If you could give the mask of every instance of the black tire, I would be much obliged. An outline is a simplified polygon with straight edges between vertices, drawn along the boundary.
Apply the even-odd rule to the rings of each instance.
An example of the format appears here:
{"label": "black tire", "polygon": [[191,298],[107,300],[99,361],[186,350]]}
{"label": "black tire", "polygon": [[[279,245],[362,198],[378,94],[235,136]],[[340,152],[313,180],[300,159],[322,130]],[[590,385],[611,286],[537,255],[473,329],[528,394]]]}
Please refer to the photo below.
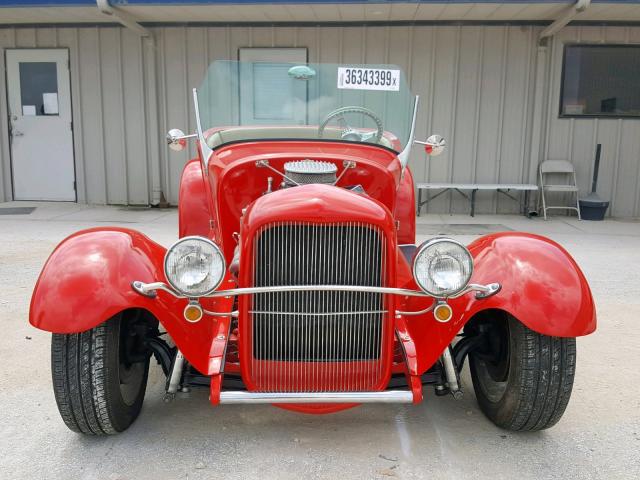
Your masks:
{"label": "black tire", "polygon": [[91,435],[106,435],[118,433],[128,428],[139,415],[145,393],[149,367],[149,356],[144,354],[133,362],[129,362],[130,355],[125,350],[131,343],[130,338],[135,336],[128,327],[130,321],[125,314],[119,314],[106,322],[90,330],[76,334],[53,334],[51,355],[54,394],[60,414],[68,428],[76,432]]}
{"label": "black tire", "polygon": [[502,428],[515,431],[535,431],[548,428],[557,423],[565,411],[571,395],[575,371],[576,357],[576,345],[575,338],[564,338],[547,336],[532,331],[513,317],[506,315],[498,315],[486,321],[485,326],[490,328],[488,346],[484,349],[470,354],[470,369],[477,400],[482,411],[493,423]]}

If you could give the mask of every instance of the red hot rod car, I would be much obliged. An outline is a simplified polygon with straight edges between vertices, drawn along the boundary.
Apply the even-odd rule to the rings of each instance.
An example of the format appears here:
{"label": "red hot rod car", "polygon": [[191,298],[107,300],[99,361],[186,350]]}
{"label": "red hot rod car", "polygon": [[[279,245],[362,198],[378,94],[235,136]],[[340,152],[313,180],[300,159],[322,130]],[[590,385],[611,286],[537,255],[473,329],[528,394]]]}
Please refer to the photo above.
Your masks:
{"label": "red hot rod car", "polygon": [[483,413],[498,426],[515,430],[538,430],[554,425],[563,414],[571,394],[576,360],[576,337],[594,332],[596,325],[594,304],[586,279],[570,255],[559,245],[541,236],[510,232],[483,236],[467,246],[439,236],[416,246],[414,184],[407,162],[412,145],[420,142],[431,155],[444,149],[444,139],[433,135],[425,143],[414,139],[418,101],[409,91],[404,73],[396,66],[287,65],[213,62],[201,87],[193,91],[197,132],[188,136],[175,129],[168,134],[169,147],[180,150],[191,137],[198,145],[198,157],[185,164],[179,194],[179,240],[167,249],[137,231],[124,228],[96,228],[78,232],[62,242],[47,260],[31,298],[30,323],[52,333],[53,388],[61,416],[70,429],[87,434],[111,434],[125,430],[138,416],[143,402],[151,356],[155,357],[167,377],[166,399],[195,387],[209,388],[212,405],[266,403],[306,413],[328,413],[366,403],[421,403],[424,384],[432,384],[438,395],[462,395],[459,374],[468,356],[475,393]]}

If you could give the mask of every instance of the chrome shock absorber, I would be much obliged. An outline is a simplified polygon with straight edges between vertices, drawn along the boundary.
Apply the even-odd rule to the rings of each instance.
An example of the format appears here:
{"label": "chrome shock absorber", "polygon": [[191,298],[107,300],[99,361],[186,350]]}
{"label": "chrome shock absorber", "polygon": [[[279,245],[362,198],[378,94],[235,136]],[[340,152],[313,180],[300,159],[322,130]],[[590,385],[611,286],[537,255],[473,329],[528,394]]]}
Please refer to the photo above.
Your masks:
{"label": "chrome shock absorber", "polygon": [[167,381],[166,392],[164,396],[164,402],[170,402],[174,399],[177,392],[180,386],[185,360],[183,355],[181,351],[177,349],[176,356],[173,362],[170,374]]}
{"label": "chrome shock absorber", "polygon": [[[446,385],[449,391],[453,396],[457,400],[461,399],[463,395],[460,385],[459,373],[453,359],[452,351],[449,345],[444,351],[441,357],[441,361],[443,366],[446,380]],[[445,388],[440,384],[441,391]],[[438,389],[437,385],[436,389]]]}

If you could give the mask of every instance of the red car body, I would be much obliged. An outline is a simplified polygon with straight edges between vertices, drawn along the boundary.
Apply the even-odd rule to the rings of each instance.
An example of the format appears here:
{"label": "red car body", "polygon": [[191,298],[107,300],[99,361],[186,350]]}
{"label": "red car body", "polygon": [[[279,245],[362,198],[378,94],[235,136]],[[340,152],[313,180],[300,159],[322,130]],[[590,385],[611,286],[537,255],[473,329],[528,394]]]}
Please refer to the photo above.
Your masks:
{"label": "red car body", "polygon": [[[471,294],[448,300],[454,315],[448,323],[437,322],[431,312],[409,316],[394,312],[425,310],[434,300],[424,296],[385,295],[385,309],[379,357],[363,364],[295,362],[295,369],[285,361],[252,359],[251,295],[232,297],[201,298],[201,304],[207,311],[230,315],[235,307],[238,311],[237,325],[232,326],[232,316],[208,316],[196,323],[187,322],[182,314],[188,300],[160,291],[154,296],[144,296],[132,288],[132,282],[166,282],[162,263],[167,249],[133,229],[104,227],[80,231],[65,239],[51,254],[35,286],[30,311],[31,325],[53,333],[72,333],[90,330],[124,309],[139,308],[150,312],[164,327],[186,359],[200,374],[210,377],[211,403],[218,404],[225,374],[240,375],[248,391],[273,391],[268,382],[276,382],[278,391],[343,391],[337,383],[346,382],[350,390],[384,391],[393,373],[405,375],[415,403],[422,401],[421,376],[432,367],[465,324],[482,311],[495,309],[507,312],[535,332],[558,337],[574,337],[589,334],[597,328],[594,303],[583,273],[568,253],[554,241],[532,234],[508,232],[483,236],[467,246],[474,259],[473,283],[501,283],[500,292],[482,300]],[[254,238],[266,226],[276,224],[326,225],[352,223],[365,224],[382,233],[387,253],[385,279],[386,286],[419,291],[412,274],[411,260],[399,246],[416,244],[414,182],[409,168],[404,170],[392,149],[352,142],[265,140],[232,143],[216,148],[208,162],[208,172],[203,172],[204,159],[196,157],[185,165],[181,180],[179,202],[179,236],[204,236],[219,245],[229,266],[238,245],[241,265],[237,279],[228,271],[219,289],[252,287],[255,273],[249,266],[254,258]],[[273,168],[282,170],[285,162],[306,158],[334,163],[341,174],[347,161],[356,165],[344,173],[337,186],[312,185],[277,190],[265,195],[268,178],[274,175],[269,169],[256,167],[256,162],[266,159]],[[307,412],[331,412],[353,404],[290,404],[285,407]],[[342,188],[348,185],[361,185],[365,195]]]}

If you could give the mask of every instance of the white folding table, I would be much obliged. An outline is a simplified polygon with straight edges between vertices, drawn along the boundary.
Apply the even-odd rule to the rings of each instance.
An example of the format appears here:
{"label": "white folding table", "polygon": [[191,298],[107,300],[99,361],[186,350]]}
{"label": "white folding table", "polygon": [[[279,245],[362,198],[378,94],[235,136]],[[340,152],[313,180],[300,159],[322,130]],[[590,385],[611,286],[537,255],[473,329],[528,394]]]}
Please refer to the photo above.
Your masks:
{"label": "white folding table", "polygon": [[[519,200],[508,192],[513,191],[517,191],[524,192],[524,200],[521,204],[521,212],[525,215],[529,216],[529,202],[530,192],[538,190],[538,186],[533,184],[490,184],[468,183],[417,183],[418,195],[417,215],[419,216],[421,207],[449,190],[455,190],[470,201],[470,205],[471,209],[470,214],[473,218],[475,214],[475,201],[477,190],[489,190],[496,191],[505,195],[513,200],[518,201]],[[442,190],[430,198],[428,190]],[[427,190],[427,197],[423,202],[422,198],[422,190]],[[470,195],[464,192],[469,191]]]}

